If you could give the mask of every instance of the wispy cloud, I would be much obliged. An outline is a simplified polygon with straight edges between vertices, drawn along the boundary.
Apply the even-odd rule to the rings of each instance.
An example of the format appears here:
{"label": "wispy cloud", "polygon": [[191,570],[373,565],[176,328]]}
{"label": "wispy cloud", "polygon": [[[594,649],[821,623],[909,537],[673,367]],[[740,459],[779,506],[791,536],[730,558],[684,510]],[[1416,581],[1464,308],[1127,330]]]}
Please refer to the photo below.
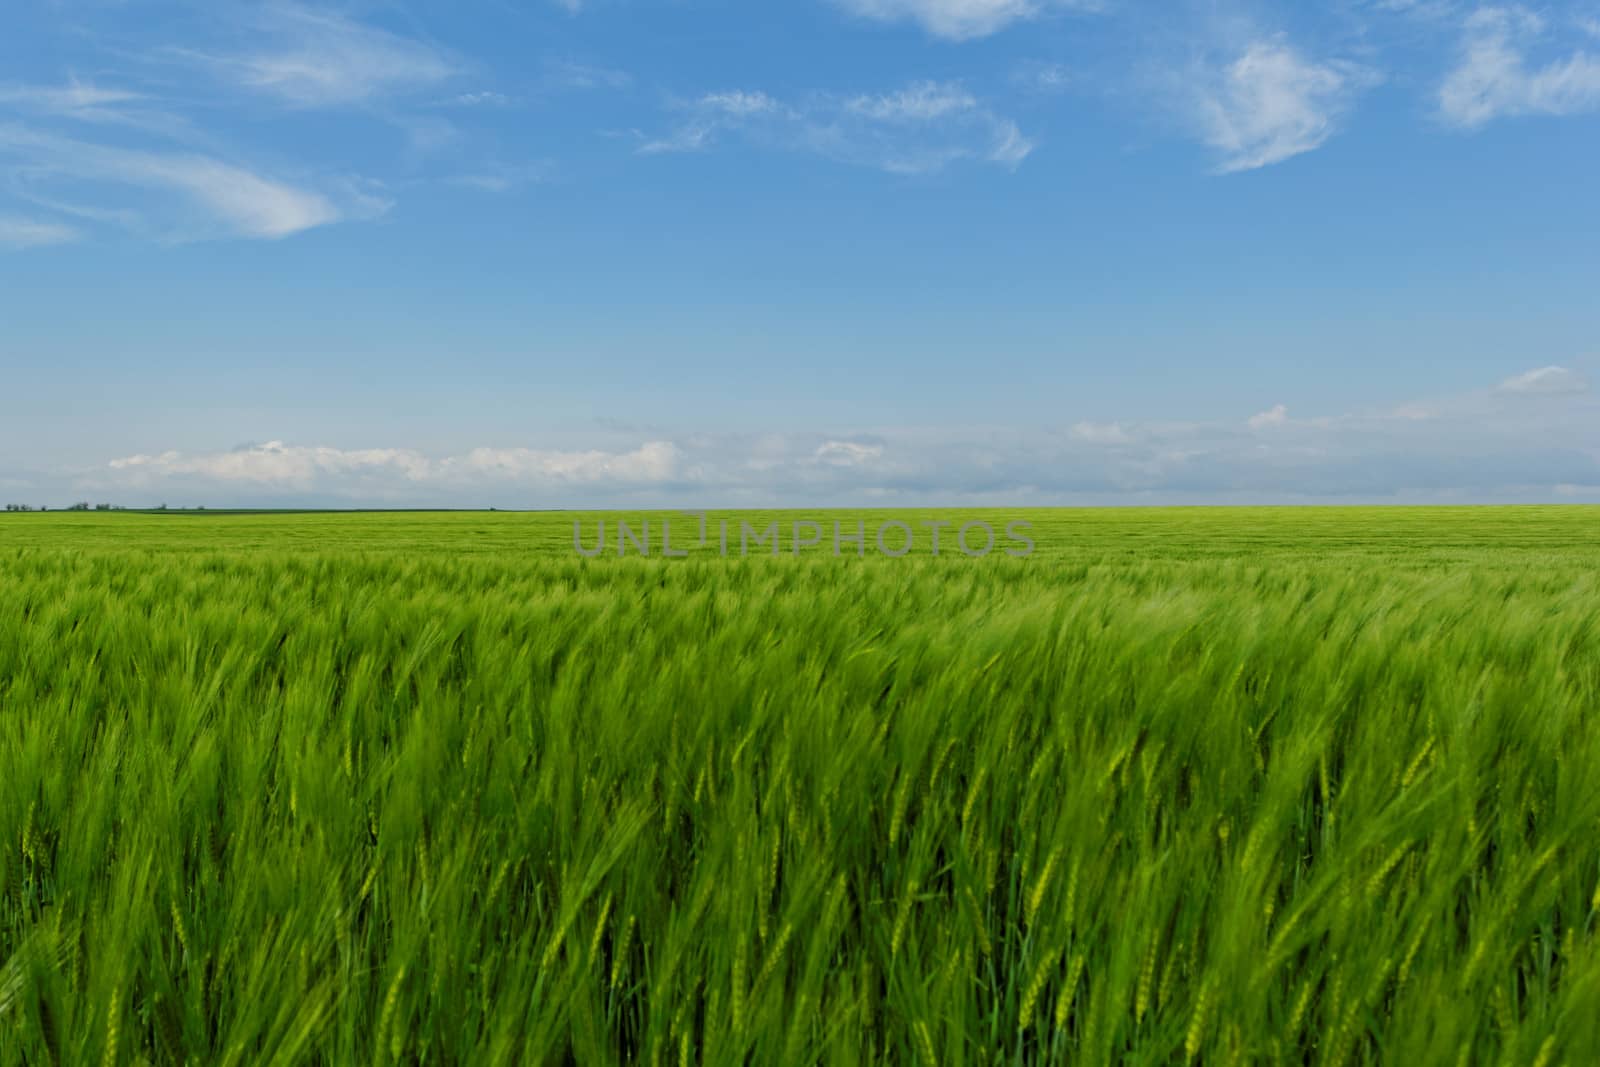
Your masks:
{"label": "wispy cloud", "polygon": [[75,228],[59,223],[23,218],[0,216],[0,250],[18,250],[70,243],[77,240],[82,235]]}
{"label": "wispy cloud", "polygon": [[1219,170],[1227,174],[1271,165],[1319,148],[1333,135],[1355,96],[1375,80],[1375,75],[1361,67],[1345,62],[1320,62],[1307,57],[1280,36],[1255,40],[1221,66],[1196,70],[1180,89],[1202,140],[1220,154]]}
{"label": "wispy cloud", "polygon": [[483,90],[457,94],[444,102],[451,105],[465,107],[502,107],[509,106],[512,101],[507,95],[499,92],[487,90]]}
{"label": "wispy cloud", "polygon": [[1028,61],[1018,65],[1012,73],[1011,80],[1018,89],[1037,94],[1056,94],[1066,91],[1078,83],[1079,79],[1073,70],[1062,64]]}
{"label": "wispy cloud", "polygon": [[895,173],[928,173],[962,159],[1012,166],[1022,163],[1034,147],[1013,121],[995,113],[959,84],[924,81],[885,94],[816,94],[797,103],[785,102],[763,92],[738,90],[709,93],[682,107],[686,117],[667,135],[648,140],[639,148],[645,154],[698,151],[709,147],[726,134],[789,150],[808,151],[843,162],[873,167]]}
{"label": "wispy cloud", "polygon": [[255,13],[251,48],[232,51],[173,49],[173,54],[195,61],[225,80],[252,91],[267,94],[299,107],[323,107],[360,104],[385,96],[431,87],[460,73],[460,63],[437,47],[356,21],[341,14],[293,5],[271,5]]}
{"label": "wispy cloud", "polygon": [[[229,237],[278,239],[343,220],[376,217],[390,206],[370,179],[329,174],[309,158],[298,165],[281,163],[282,148],[263,155],[281,161],[262,167],[259,154],[237,143],[252,127],[225,122],[232,110],[261,106],[256,96],[278,102],[284,111],[358,105],[359,116],[393,125],[405,133],[409,167],[449,146],[455,167],[474,167],[460,129],[446,118],[406,109],[405,94],[428,89],[436,100],[440,87],[467,67],[443,49],[331,10],[273,1],[258,5],[217,5],[187,24],[195,35],[182,43],[140,47],[137,34],[103,45],[126,59],[116,85],[69,76],[62,83],[0,83],[0,182],[11,197],[47,214],[25,229],[15,224],[6,245],[15,248],[91,236],[104,225],[167,241]],[[505,99],[491,89],[479,89],[478,104]],[[83,225],[67,226],[51,213]]]}
{"label": "wispy cloud", "polygon": [[569,59],[546,59],[538,75],[524,85],[525,91],[514,94],[486,88],[456,93],[437,101],[439,106],[478,109],[502,109],[526,104],[530,97],[546,96],[563,93],[607,90],[614,91],[628,89],[633,83],[633,76],[619,69],[582,63]]}
{"label": "wispy cloud", "polygon": [[10,157],[29,183],[48,184],[52,179],[94,183],[110,188],[146,190],[174,195],[189,208],[188,218],[175,227],[201,236],[219,231],[243,237],[278,238],[339,220],[342,211],[324,194],[267,177],[242,166],[200,154],[138,150],[108,146],[9,125],[0,125],[0,160]]}
{"label": "wispy cloud", "polygon": [[143,94],[121,89],[105,88],[70,80],[66,84],[41,86],[16,84],[0,85],[0,105],[8,105],[22,109],[61,115],[74,115],[97,112],[110,106],[140,101]]}
{"label": "wispy cloud", "polygon": [[57,126],[86,125],[115,126],[169,140],[193,140],[196,133],[188,120],[161,105],[161,101],[149,94],[124,88],[103,86],[70,79],[62,84],[0,84],[0,109],[8,110],[31,121]]}
{"label": "wispy cloud", "polygon": [[545,181],[553,169],[549,163],[535,163],[517,166],[491,165],[478,171],[456,175],[446,179],[449,184],[490,193],[506,193],[525,186]]}
{"label": "wispy cloud", "polygon": [[1438,93],[1439,114],[1450,124],[1473,129],[1500,117],[1526,115],[1568,115],[1600,109],[1600,56],[1580,49],[1535,65],[1529,50],[1548,35],[1546,19],[1522,7],[1485,7],[1472,14],[1465,22],[1459,63],[1446,78]]}
{"label": "wispy cloud", "polygon": [[976,99],[963,87],[957,84],[922,82],[888,94],[855,96],[846,102],[846,109],[876,121],[906,123],[923,123],[973,111],[979,108]]}
{"label": "wispy cloud", "polygon": [[1505,380],[1497,387],[1497,391],[1503,394],[1544,396],[1581,394],[1588,391],[1590,385],[1584,376],[1567,368],[1552,365],[1532,370]]}
{"label": "wispy cloud", "polygon": [[1098,11],[1105,5],[1099,0],[833,0],[837,5],[858,17],[885,22],[913,22],[932,35],[952,40],[964,40],[991,35],[1018,21],[1033,18],[1051,9],[1087,11]]}
{"label": "wispy cloud", "polygon": [[1459,17],[1463,8],[1470,6],[1472,0],[1350,0],[1349,7],[1357,14],[1398,15],[1424,22],[1437,22]]}
{"label": "wispy cloud", "polygon": [[570,60],[551,61],[547,67],[544,80],[547,85],[554,88],[572,90],[619,90],[627,88],[634,83],[632,75],[620,69],[586,64]]}

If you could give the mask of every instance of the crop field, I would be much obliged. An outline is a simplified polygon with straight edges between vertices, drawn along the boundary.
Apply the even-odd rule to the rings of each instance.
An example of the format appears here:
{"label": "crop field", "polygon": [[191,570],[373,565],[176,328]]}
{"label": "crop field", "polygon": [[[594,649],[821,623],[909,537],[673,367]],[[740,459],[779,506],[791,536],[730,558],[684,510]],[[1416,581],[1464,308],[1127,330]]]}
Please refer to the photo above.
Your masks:
{"label": "crop field", "polygon": [[[1245,509],[953,512],[937,557],[922,513],[712,514],[705,545],[692,517],[649,515],[652,553],[586,555],[605,516],[549,514],[0,514],[0,1064],[802,1064],[1600,1064],[1600,508]],[[1000,539],[981,559],[951,547],[959,526],[983,519]],[[872,531],[898,520],[916,539],[903,558],[880,553]],[[781,549],[738,550],[740,526],[776,523]],[[1031,554],[1007,552],[1011,522],[1027,521]],[[796,521],[823,526],[820,543],[792,550]],[[832,522],[867,535],[835,556]],[[662,558],[660,524],[669,519],[680,558]],[[715,531],[727,516],[735,546],[724,556]]]}

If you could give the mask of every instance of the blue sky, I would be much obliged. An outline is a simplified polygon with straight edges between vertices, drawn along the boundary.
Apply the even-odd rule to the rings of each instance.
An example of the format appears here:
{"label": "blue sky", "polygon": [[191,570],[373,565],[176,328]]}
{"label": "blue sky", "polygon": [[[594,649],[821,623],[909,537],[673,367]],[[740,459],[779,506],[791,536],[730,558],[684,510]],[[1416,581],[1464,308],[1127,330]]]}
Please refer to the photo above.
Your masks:
{"label": "blue sky", "polygon": [[1331,0],[1317,5],[1219,0],[413,0],[341,4],[53,0],[8,11],[0,67],[0,497],[25,503],[463,505],[482,506],[1600,500],[1600,97],[1600,0],[1501,7],[1443,0]]}

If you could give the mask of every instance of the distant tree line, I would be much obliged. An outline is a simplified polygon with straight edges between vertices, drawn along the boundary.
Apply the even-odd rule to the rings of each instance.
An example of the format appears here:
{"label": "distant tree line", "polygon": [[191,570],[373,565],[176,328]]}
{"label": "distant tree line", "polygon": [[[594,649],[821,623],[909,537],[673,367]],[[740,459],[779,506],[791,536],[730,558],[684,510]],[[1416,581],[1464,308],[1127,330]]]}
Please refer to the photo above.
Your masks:
{"label": "distant tree line", "polygon": [[[63,509],[67,511],[77,512],[125,510],[125,507],[107,503],[91,504],[87,502],[78,502]],[[32,505],[11,503],[5,505],[5,512],[17,512],[48,511],[48,506],[41,506],[35,509]]]}

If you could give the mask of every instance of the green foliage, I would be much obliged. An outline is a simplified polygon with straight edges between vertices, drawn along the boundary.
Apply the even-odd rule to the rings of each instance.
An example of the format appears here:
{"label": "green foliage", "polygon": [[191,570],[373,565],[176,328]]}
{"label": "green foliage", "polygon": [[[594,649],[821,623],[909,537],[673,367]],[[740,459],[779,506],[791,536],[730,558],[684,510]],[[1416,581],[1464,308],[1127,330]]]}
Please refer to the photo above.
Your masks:
{"label": "green foliage", "polygon": [[1462,510],[1032,512],[1036,556],[870,558],[580,559],[567,515],[211,516],[55,513],[0,524],[0,1063],[1268,1063],[1600,1063],[1600,514],[1591,509]]}

